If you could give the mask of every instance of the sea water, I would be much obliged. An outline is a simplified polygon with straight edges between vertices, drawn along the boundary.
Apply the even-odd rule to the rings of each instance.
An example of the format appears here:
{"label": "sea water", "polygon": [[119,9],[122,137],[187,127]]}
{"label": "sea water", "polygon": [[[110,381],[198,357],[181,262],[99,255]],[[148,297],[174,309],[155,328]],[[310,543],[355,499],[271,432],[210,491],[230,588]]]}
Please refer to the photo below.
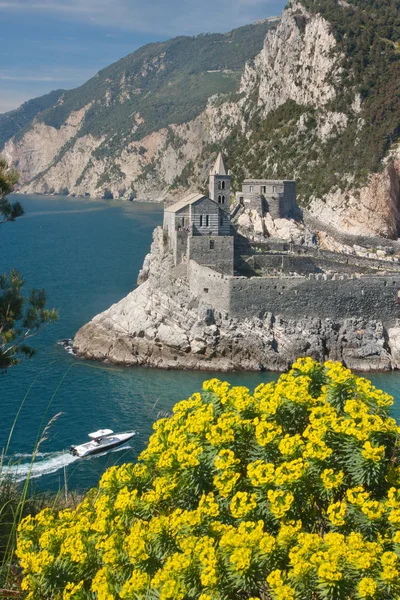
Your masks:
{"label": "sea water", "polygon": [[[162,206],[148,203],[38,196],[18,196],[25,209],[25,216],[0,227],[0,274],[16,267],[24,277],[26,294],[33,287],[46,289],[48,307],[55,307],[59,312],[59,320],[40,332],[32,341],[37,354],[0,376],[0,450],[7,447],[7,459],[13,463],[12,469],[16,477],[23,480],[29,472],[39,489],[62,489],[66,478],[70,489],[84,490],[94,485],[108,466],[134,460],[145,447],[154,422],[159,416],[170,412],[174,404],[200,389],[204,380],[214,376],[254,389],[260,382],[274,380],[278,375],[270,373],[235,373],[227,374],[118,367],[77,359],[56,342],[74,336],[77,330],[97,314],[118,301],[135,288],[138,272],[150,247],[153,229],[162,223]],[[78,459],[68,453],[69,446],[86,442],[88,433],[101,428],[110,428],[117,432],[133,429],[138,433],[128,444],[102,455]],[[400,417],[399,373],[371,376],[374,383],[399,399],[393,414]],[[41,443],[33,467],[30,459],[46,425],[54,418]]]}

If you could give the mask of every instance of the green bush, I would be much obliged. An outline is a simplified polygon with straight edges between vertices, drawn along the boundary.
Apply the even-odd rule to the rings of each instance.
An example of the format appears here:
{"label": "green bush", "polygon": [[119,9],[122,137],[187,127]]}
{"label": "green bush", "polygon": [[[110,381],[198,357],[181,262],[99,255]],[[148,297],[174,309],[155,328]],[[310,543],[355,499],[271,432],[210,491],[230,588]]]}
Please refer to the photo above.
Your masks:
{"label": "green bush", "polygon": [[252,395],[245,387],[232,387],[215,379],[204,383],[203,392],[175,405],[172,418],[160,419],[154,426],[155,431],[136,465],[109,468],[97,489],[91,490],[76,510],[44,511],[35,518],[27,517],[19,529],[18,553],[24,573],[23,587],[31,600],[115,600],[119,599],[202,600],[256,599],[271,600],[393,600],[400,595],[400,501],[399,428],[388,412],[393,399],[335,362],[321,365],[308,358],[298,360],[289,373],[281,376],[278,382],[258,386]]}

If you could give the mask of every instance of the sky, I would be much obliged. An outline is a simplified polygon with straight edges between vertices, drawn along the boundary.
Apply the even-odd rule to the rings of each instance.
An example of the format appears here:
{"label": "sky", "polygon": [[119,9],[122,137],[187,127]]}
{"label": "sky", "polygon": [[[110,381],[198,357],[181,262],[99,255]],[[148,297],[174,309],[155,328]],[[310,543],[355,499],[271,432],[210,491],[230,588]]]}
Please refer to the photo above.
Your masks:
{"label": "sky", "polygon": [[180,35],[192,35],[209,32],[225,32],[266,17],[279,15],[286,4],[285,0],[0,0],[1,47],[0,58],[0,113],[14,109],[25,101],[42,95],[54,89],[69,89],[79,86],[105,67],[147,43],[164,40]]}

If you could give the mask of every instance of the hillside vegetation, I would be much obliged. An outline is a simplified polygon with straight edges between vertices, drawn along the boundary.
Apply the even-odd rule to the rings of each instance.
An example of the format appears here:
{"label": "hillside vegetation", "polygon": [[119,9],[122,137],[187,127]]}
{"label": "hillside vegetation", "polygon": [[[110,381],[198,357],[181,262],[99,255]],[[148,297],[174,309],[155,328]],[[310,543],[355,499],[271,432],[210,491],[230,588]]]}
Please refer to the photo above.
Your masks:
{"label": "hillside vegetation", "polygon": [[[248,107],[249,119],[245,134],[238,129],[232,131],[225,144],[226,152],[231,158],[236,188],[245,175],[280,177],[294,176],[298,181],[298,192],[303,206],[313,197],[322,197],[332,190],[343,190],[365,184],[370,174],[382,170],[387,153],[400,136],[400,5],[398,1],[356,0],[346,3],[333,0],[305,0],[301,3],[311,16],[319,14],[328,21],[337,43],[335,52],[340,58],[341,76],[332,80],[337,95],[322,110],[290,100],[264,116],[262,106],[257,105],[256,97]],[[318,127],[328,112],[343,115],[345,127],[335,127],[325,139],[321,139]],[[309,17],[300,12],[296,17],[297,25],[304,36]],[[354,102],[358,97],[360,107],[354,108]],[[206,148],[204,155],[214,148]]]}
{"label": "hillside vegetation", "polygon": [[172,416],[155,422],[153,435],[136,463],[110,468],[75,510],[45,510],[34,518],[27,517],[20,526],[17,552],[24,575],[23,588],[32,600],[54,599],[105,600],[394,600],[400,594],[400,506],[398,425],[388,411],[394,400],[338,363],[318,364],[310,358],[299,359],[276,383],[260,384],[252,393],[243,386],[234,387],[215,379],[204,382],[202,391],[175,405]]}
{"label": "hillside vegetation", "polygon": [[0,118],[0,149],[5,141],[17,133],[16,140],[21,139],[35,116],[37,120],[55,128],[60,128],[72,113],[90,104],[78,136],[83,136],[89,133],[95,137],[107,135],[107,142],[99,151],[99,155],[113,153],[122,147],[122,142],[126,143],[173,123],[182,123],[192,120],[204,109],[209,97],[217,93],[230,92],[236,89],[245,63],[260,51],[266,32],[272,26],[267,21],[239,28],[227,34],[210,34],[193,37],[179,37],[165,42],[149,44],[102,70],[85,84],[73,90],[63,92],[59,102],[60,93],[54,91],[55,99],[50,105],[48,96],[32,101],[38,108],[17,132],[9,125],[13,115],[9,113]]}

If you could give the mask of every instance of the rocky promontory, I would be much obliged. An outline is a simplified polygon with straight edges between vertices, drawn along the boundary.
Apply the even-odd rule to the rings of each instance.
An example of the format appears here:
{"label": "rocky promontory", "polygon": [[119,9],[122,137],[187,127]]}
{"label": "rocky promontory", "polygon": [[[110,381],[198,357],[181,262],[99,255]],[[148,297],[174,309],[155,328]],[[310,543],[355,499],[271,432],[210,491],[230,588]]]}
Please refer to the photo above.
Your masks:
{"label": "rocky promontory", "polygon": [[79,356],[128,366],[139,365],[164,368],[215,370],[263,370],[284,371],[299,355],[308,355],[320,360],[339,360],[357,371],[378,371],[398,368],[400,364],[400,325],[386,329],[382,321],[359,318],[346,318],[342,320],[322,319],[304,315],[295,320],[268,312],[242,319],[233,318],[229,313],[213,309],[204,299],[191,293],[184,265],[175,266],[163,230],[159,228],[154,231],[153,243],[139,276],[138,287],[125,298],[82,327],[75,336],[74,347]]}

